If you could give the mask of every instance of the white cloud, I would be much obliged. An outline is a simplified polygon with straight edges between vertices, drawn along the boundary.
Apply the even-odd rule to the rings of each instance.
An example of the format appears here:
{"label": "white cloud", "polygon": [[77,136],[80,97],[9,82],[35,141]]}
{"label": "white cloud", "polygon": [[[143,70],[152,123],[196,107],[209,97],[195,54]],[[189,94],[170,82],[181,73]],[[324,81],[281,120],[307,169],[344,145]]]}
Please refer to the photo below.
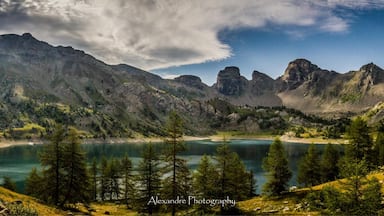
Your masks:
{"label": "white cloud", "polygon": [[373,1],[367,0],[356,1],[348,0],[321,0],[315,1],[305,0],[301,1],[291,0],[199,0],[117,0],[110,1],[104,0],[0,0],[0,34],[31,32],[35,37],[57,45],[70,45],[84,50],[108,63],[127,63],[147,70],[224,59],[231,56],[231,48],[218,39],[218,32],[223,29],[254,28],[266,28],[270,26],[277,25],[286,29],[287,34],[305,35],[290,27],[313,28],[328,32],[344,32],[348,30],[349,21],[335,12],[336,8],[383,8],[384,0]]}
{"label": "white cloud", "polygon": [[174,79],[180,76],[181,75],[175,74],[161,74],[161,77],[165,79]]}

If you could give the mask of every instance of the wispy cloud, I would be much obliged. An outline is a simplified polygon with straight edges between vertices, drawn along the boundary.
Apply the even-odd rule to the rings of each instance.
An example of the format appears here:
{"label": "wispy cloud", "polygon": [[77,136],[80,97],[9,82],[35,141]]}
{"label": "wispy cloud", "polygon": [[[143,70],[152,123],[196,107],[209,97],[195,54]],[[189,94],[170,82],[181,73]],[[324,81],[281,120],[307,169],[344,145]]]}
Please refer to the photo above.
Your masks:
{"label": "wispy cloud", "polygon": [[384,0],[363,0],[359,1],[343,0],[314,1],[306,0],[301,1],[289,0],[272,1],[268,0],[192,0],[115,0],[111,1],[103,0],[0,0],[0,34],[30,32],[38,38],[57,45],[71,45],[84,50],[111,64],[124,62],[145,69],[153,69],[225,59],[231,56],[231,47],[218,40],[218,32],[224,29],[253,28],[266,28],[275,25],[285,28],[287,33],[305,36],[298,31],[291,31],[289,27],[312,28],[327,32],[347,32],[350,24],[348,19],[335,12],[338,8],[356,9],[366,9],[383,8]]}
{"label": "wispy cloud", "polygon": [[180,76],[181,75],[175,74],[161,74],[161,77],[165,79],[174,79]]}

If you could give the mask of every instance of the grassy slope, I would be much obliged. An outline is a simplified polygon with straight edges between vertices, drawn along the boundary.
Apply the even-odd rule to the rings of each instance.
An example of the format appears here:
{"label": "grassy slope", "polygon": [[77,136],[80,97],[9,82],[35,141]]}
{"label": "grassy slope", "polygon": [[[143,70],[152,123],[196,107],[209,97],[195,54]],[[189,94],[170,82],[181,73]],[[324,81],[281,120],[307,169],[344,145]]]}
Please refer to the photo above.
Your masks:
{"label": "grassy slope", "polygon": [[[49,206],[41,203],[36,199],[32,197],[21,194],[16,193],[6,189],[0,186],[0,199],[6,202],[13,202],[18,200],[22,201],[23,205],[35,209],[39,215],[46,216],[57,216],[68,215],[68,211],[60,210],[52,206]],[[136,215],[137,213],[127,209],[125,205],[118,205],[110,203],[93,203],[89,206],[94,210],[91,214],[94,216],[99,216],[106,215],[107,210],[111,215],[125,215],[129,216],[132,215]],[[80,205],[78,206],[79,214],[83,215],[88,213],[88,210],[84,206]],[[76,215],[76,211],[72,214]]]}
{"label": "grassy slope", "polygon": [[24,195],[13,192],[2,187],[0,187],[0,199],[7,202],[12,202],[18,200],[22,201],[23,205],[35,209],[39,214],[40,215],[49,215],[53,216],[66,215],[66,212],[57,209],[53,207],[52,207],[39,203],[36,199],[29,196]]}
{"label": "grassy slope", "polygon": [[[298,190],[294,192],[289,193],[283,196],[278,198],[256,197],[246,201],[242,201],[238,203],[239,207],[243,212],[251,214],[265,214],[272,210],[278,210],[277,214],[296,215],[320,215],[320,212],[310,212],[302,210],[296,211],[295,208],[300,204],[307,193],[311,190],[321,190],[323,187],[328,186],[339,187],[340,184],[339,181],[345,181],[343,180],[337,180],[335,181],[329,182],[318,185],[311,188],[303,188]],[[376,178],[380,181],[384,181],[384,172],[382,171],[368,175],[368,178]],[[384,187],[382,187],[381,191],[384,195]],[[290,210],[283,211],[286,206]]]}

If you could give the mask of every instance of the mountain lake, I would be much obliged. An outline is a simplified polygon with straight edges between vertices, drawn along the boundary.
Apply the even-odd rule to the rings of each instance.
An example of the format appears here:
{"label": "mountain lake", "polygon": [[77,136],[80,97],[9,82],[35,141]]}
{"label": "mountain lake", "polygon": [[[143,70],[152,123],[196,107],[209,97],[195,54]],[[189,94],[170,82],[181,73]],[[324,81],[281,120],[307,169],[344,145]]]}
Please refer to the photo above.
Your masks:
{"label": "mountain lake", "polygon": [[[25,179],[33,167],[40,168],[38,154],[42,149],[43,145],[27,145],[23,146],[15,146],[0,149],[0,182],[3,176],[8,176],[17,183],[17,192],[23,192]],[[245,164],[248,170],[253,170],[257,183],[257,193],[260,193],[263,185],[266,181],[262,167],[262,160],[267,154],[270,144],[273,142],[269,140],[229,140],[230,149],[237,152],[242,160]],[[86,152],[89,163],[95,158],[100,162],[102,156],[109,158],[120,158],[127,154],[132,161],[135,167],[136,167],[140,160],[140,156],[144,146],[144,143],[128,143],[124,144],[87,144],[81,145]],[[216,151],[217,146],[223,142],[214,142],[210,140],[200,140],[198,141],[185,141],[188,150],[179,155],[186,159],[188,165],[192,170],[196,168],[202,155],[214,155]],[[283,144],[287,154],[289,162],[289,168],[293,171],[293,175],[289,183],[290,186],[297,185],[297,177],[298,163],[307,150],[309,144],[297,143],[290,143],[284,142]],[[315,144],[318,153],[322,153],[326,145],[322,144]],[[163,144],[155,142],[156,150],[160,153]],[[337,145],[341,151],[341,146]]]}

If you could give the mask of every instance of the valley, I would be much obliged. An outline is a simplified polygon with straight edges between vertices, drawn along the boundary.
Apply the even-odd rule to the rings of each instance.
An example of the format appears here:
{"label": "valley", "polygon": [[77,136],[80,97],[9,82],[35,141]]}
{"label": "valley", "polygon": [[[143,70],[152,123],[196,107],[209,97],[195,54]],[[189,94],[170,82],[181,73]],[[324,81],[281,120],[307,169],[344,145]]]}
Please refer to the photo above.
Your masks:
{"label": "valley", "polygon": [[[182,214],[201,213],[265,214],[273,213],[316,214],[349,211],[328,197],[344,197],[346,205],[356,205],[353,200],[345,198],[344,190],[349,190],[350,182],[358,182],[362,186],[354,189],[369,196],[354,197],[360,202],[378,212],[381,187],[372,177],[384,163],[382,135],[384,122],[384,70],[373,63],[363,65],[359,69],[341,73],[321,68],[304,58],[290,61],[282,75],[274,79],[264,73],[254,70],[251,80],[245,79],[237,66],[228,66],[218,72],[216,82],[211,86],[206,85],[198,76],[182,75],[173,79],[166,79],[135,67],[123,64],[109,65],[80,50],[71,47],[53,46],[26,33],[21,35],[9,34],[0,36],[0,142],[4,171],[3,176],[12,179],[3,179],[4,186],[13,190],[12,178],[20,190],[36,198],[25,197],[6,190],[0,192],[0,201],[11,205],[15,197],[30,205],[33,209],[23,209],[33,215],[34,210],[48,214],[64,214],[68,211],[95,215],[106,214],[127,215],[153,211],[166,214],[177,211]],[[181,194],[188,192],[219,198],[231,195],[240,202],[235,208],[170,206],[151,207],[143,201],[148,198],[144,192],[153,190],[169,198],[175,198],[173,189],[179,187]],[[160,188],[142,188],[152,179]],[[35,187],[36,184],[50,190],[50,194]],[[348,173],[354,169],[361,172],[358,176]],[[91,205],[73,206],[77,201]],[[288,191],[290,186],[299,187],[297,191]],[[336,187],[315,186],[321,183]],[[158,143],[150,147],[144,144]],[[335,145],[317,145],[330,143]]]}

